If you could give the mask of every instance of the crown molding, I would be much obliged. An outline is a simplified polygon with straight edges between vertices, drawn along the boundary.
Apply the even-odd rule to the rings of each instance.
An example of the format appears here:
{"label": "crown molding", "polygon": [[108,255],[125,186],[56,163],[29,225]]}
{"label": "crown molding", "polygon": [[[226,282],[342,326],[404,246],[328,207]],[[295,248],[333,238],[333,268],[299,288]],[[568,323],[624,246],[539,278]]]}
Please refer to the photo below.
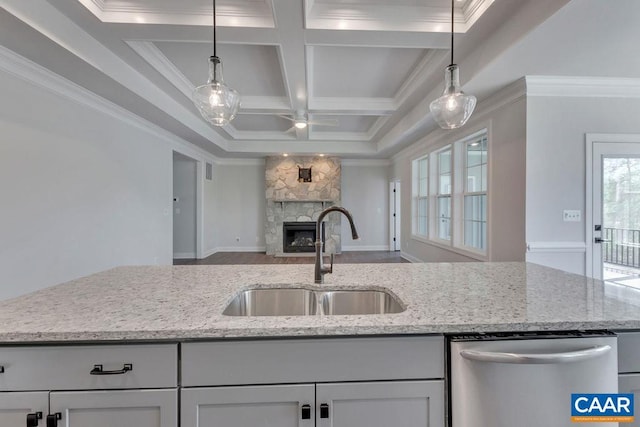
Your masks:
{"label": "crown molding", "polygon": [[391,159],[352,159],[344,158],[340,160],[342,166],[352,166],[356,167],[361,166],[359,167],[368,166],[388,166],[392,164]]}
{"label": "crown molding", "polygon": [[[103,22],[115,23],[193,25],[202,25],[207,26],[211,24],[212,8],[205,6],[186,8],[178,3],[177,6],[170,3],[153,8],[132,3],[131,1],[111,0],[79,0],[87,9]],[[239,26],[259,28],[275,28],[274,15],[270,0],[248,2],[241,7],[235,5],[223,4],[218,6],[216,12],[219,21],[219,25],[228,27]]]}
{"label": "crown molding", "polygon": [[560,76],[526,76],[526,95],[533,97],[539,96],[556,97],[600,97],[623,98],[640,98],[640,78],[596,77]]}
{"label": "crown molding", "polygon": [[260,166],[265,164],[265,158],[218,158],[215,162],[216,165],[225,166]]}
{"label": "crown molding", "polygon": [[[449,27],[445,25],[451,21],[451,11],[449,6],[418,6],[396,5],[378,5],[349,3],[349,8],[340,7],[336,4],[326,3],[317,3],[307,0],[305,10],[305,21],[308,29],[364,30],[439,32],[450,32]],[[466,21],[468,17],[477,19],[477,14],[468,15],[459,7],[455,9],[456,32],[464,33],[474,23]],[[494,0],[481,0],[490,2]]]}
{"label": "crown molding", "polygon": [[123,108],[60,76],[0,45],[0,70],[49,92],[61,96],[78,104],[110,116],[136,128],[144,131],[158,138],[169,146],[186,155],[215,163],[219,159],[212,154],[169,132]]}
{"label": "crown molding", "polygon": [[193,84],[157,47],[154,43],[146,41],[130,40],[125,40],[126,44],[130,47],[141,57],[146,61],[188,98],[190,99],[195,88]]}

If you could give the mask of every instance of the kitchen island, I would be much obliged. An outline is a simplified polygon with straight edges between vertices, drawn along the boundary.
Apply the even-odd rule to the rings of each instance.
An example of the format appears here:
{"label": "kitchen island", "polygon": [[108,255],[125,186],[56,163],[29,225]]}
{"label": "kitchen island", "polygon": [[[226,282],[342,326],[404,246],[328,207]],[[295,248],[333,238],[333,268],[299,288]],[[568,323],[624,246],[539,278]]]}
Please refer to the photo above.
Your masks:
{"label": "kitchen island", "polygon": [[475,332],[610,329],[640,329],[640,298],[633,289],[622,295],[613,285],[533,264],[521,263],[426,263],[422,264],[337,264],[322,288],[342,289],[363,288],[387,289],[404,303],[406,310],[397,314],[336,316],[236,317],[222,315],[223,309],[240,290],[258,287],[313,286],[313,265],[141,266],[119,267],[0,303],[0,343],[134,340],[167,340],[357,335],[402,334],[433,334]]}
{"label": "kitchen island", "polygon": [[[84,426],[135,425],[141,427],[188,427],[273,425],[297,427],[386,427],[390,425],[443,427],[453,421],[447,413],[447,401],[455,403],[450,387],[448,334],[511,332],[535,338],[550,331],[602,330],[591,341],[609,340],[607,370],[615,383],[618,370],[615,339],[607,330],[628,331],[640,328],[640,312],[635,289],[624,292],[613,285],[533,264],[517,263],[437,263],[429,264],[337,264],[324,285],[313,285],[313,265],[163,266],[119,267],[0,303],[0,425],[33,426]],[[257,288],[293,287],[312,289],[382,289],[400,299],[403,312],[379,315],[231,316],[221,314],[240,291]],[[618,339],[620,351],[620,390],[640,391],[639,332],[624,332]],[[556,411],[557,426],[569,425],[568,406],[561,404]]]}

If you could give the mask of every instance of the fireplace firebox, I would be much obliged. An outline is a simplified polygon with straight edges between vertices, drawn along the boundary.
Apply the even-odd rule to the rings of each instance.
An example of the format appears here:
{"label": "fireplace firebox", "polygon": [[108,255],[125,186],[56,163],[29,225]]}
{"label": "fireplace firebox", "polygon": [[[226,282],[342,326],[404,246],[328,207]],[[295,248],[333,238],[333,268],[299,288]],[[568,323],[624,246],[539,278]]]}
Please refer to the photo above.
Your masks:
{"label": "fireplace firebox", "polygon": [[[283,252],[288,253],[315,252],[316,230],[316,222],[283,222]],[[324,221],[321,225],[321,240],[324,244],[325,240]]]}

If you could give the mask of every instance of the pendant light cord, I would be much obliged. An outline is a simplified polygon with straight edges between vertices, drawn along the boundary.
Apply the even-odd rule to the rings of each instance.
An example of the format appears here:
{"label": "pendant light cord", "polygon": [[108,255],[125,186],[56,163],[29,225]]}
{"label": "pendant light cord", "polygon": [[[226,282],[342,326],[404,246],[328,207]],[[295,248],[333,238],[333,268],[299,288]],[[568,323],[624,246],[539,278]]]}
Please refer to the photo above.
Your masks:
{"label": "pendant light cord", "polygon": [[451,60],[450,64],[453,65],[454,63],[454,0],[451,0]]}
{"label": "pendant light cord", "polygon": [[213,56],[217,58],[216,45],[216,0],[213,0],[212,5],[213,3]]}

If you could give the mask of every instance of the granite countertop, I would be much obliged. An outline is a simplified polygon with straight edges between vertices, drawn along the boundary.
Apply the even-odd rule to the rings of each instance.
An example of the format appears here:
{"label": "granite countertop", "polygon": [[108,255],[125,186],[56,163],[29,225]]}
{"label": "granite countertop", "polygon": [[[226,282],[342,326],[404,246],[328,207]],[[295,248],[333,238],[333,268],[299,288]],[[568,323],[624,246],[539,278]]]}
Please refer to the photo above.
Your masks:
{"label": "granite countertop", "polygon": [[533,264],[519,263],[427,263],[423,264],[336,264],[332,275],[326,275],[324,287],[340,288],[375,287],[388,289],[405,303],[406,311],[397,314],[341,316],[233,317],[220,314],[239,290],[260,286],[270,287],[298,285],[313,286],[313,265],[142,266],[120,267],[56,286],[0,303],[0,343],[134,340],[172,340],[234,338],[391,334],[408,334],[595,329],[640,329],[640,291],[624,288]]}

